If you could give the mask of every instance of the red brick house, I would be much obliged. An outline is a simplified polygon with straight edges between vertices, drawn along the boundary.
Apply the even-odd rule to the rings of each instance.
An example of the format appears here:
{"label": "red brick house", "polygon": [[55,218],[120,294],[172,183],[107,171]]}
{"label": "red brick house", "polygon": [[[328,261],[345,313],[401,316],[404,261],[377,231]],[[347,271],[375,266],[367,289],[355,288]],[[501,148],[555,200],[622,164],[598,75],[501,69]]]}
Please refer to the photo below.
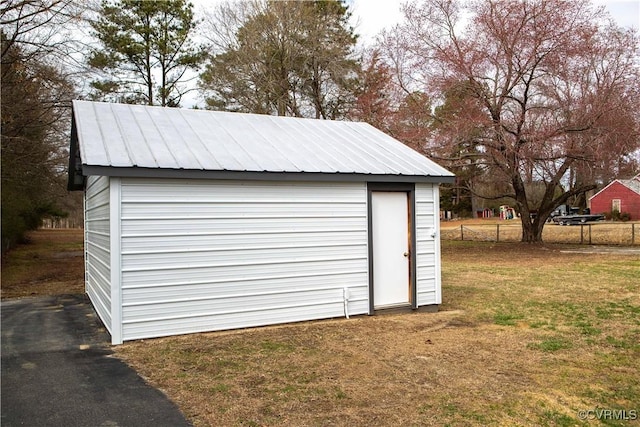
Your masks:
{"label": "red brick house", "polygon": [[633,178],[626,180],[619,179],[613,181],[589,199],[591,212],[595,214],[604,213],[608,213],[616,210],[621,213],[629,213],[631,220],[640,220],[640,173]]}

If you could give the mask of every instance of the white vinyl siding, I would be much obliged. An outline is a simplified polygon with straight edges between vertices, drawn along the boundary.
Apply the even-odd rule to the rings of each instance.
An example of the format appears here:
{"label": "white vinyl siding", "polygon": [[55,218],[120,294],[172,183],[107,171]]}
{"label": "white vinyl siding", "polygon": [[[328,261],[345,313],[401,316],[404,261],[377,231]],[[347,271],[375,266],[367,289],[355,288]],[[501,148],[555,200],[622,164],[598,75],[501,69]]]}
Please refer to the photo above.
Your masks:
{"label": "white vinyl siding", "polygon": [[368,284],[366,187],[364,183],[328,183],[216,181],[123,178],[121,188],[122,315],[124,340],[344,316],[344,288],[348,287],[348,314],[368,313]]}
{"label": "white vinyl siding", "polygon": [[108,177],[99,177],[89,176],[87,180],[85,199],[85,281],[86,291],[96,311],[107,329],[112,333],[112,324],[111,311],[112,307],[110,282],[111,278],[110,215],[110,183]]}
{"label": "white vinyl siding", "polygon": [[416,243],[416,289],[418,306],[436,304],[441,304],[440,285],[440,265],[439,242],[439,191],[438,184],[416,184],[415,191]]}

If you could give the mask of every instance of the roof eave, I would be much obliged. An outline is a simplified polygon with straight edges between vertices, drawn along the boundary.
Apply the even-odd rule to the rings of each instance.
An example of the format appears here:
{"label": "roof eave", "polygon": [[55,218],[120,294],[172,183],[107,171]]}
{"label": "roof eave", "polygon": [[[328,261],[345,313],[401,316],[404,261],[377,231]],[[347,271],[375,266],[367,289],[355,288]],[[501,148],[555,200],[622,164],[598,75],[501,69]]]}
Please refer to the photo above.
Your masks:
{"label": "roof eave", "polygon": [[453,183],[455,178],[454,174],[446,175],[404,175],[349,173],[296,172],[245,171],[213,170],[173,169],[101,166],[82,165],[82,174],[86,176],[102,176],[125,177],[156,178],[206,179],[229,180],[283,181],[347,182],[391,182],[414,183]]}
{"label": "roof eave", "polygon": [[69,152],[68,175],[67,188],[70,192],[84,189],[84,180],[81,156],[79,146],[78,136],[76,128],[77,127],[74,114],[72,112],[71,135],[70,148]]}

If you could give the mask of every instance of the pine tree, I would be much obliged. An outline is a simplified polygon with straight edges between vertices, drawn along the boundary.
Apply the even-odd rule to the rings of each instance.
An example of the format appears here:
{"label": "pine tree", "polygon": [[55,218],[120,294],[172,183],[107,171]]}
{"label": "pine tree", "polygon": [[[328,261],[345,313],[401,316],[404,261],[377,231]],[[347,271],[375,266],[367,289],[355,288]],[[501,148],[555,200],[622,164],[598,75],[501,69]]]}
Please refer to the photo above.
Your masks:
{"label": "pine tree", "polygon": [[178,106],[187,89],[180,85],[188,75],[188,70],[196,70],[203,59],[203,50],[194,43],[191,38],[197,23],[194,19],[193,5],[183,0],[159,0],[155,1],[133,0],[103,0],[100,18],[93,24],[94,34],[101,46],[90,53],[88,63],[94,70],[102,72],[103,77],[92,82],[94,99],[102,99],[151,105]]}

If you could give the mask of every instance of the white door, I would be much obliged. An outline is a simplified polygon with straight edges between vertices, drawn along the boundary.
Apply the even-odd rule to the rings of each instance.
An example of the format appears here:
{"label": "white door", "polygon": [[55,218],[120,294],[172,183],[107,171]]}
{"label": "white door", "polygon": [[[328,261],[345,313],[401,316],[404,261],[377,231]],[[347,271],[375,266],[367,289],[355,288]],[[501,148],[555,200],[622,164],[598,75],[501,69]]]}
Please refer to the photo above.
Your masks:
{"label": "white door", "polygon": [[375,309],[410,304],[409,268],[409,241],[408,194],[404,192],[381,192],[373,191],[372,196],[372,235],[373,257],[373,301]]}

